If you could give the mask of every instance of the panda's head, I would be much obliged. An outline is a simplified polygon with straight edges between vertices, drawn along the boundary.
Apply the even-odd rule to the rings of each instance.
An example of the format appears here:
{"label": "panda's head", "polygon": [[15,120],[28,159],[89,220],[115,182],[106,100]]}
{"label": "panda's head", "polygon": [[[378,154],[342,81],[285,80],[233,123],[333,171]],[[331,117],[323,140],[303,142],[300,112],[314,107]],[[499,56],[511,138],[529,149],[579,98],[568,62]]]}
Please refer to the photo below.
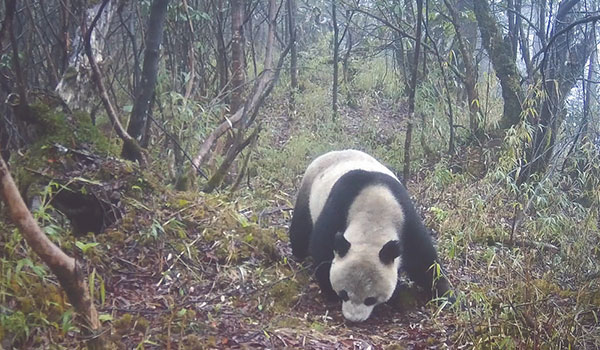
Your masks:
{"label": "panda's head", "polygon": [[336,233],[334,253],[335,252],[330,271],[330,280],[334,290],[342,300],[342,312],[345,318],[354,322],[360,322],[367,319],[376,305],[388,301],[391,297],[397,285],[399,258],[401,251],[399,240],[390,240],[378,249],[373,249],[373,244],[359,244],[351,245],[344,237],[343,232]]}

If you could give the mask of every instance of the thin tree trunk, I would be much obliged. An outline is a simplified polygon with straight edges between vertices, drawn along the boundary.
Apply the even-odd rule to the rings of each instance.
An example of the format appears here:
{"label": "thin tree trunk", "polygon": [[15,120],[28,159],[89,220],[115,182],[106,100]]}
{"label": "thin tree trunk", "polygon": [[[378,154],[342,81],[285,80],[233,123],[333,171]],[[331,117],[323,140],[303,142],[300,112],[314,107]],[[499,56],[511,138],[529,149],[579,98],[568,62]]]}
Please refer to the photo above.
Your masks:
{"label": "thin tree trunk", "polygon": [[593,84],[595,73],[597,56],[597,52],[595,49],[590,59],[587,76],[587,80],[582,80],[583,106],[583,113],[579,128],[574,137],[570,148],[563,163],[562,170],[567,166],[568,162],[580,139],[585,141],[589,123],[589,118],[592,101],[592,95],[597,95],[591,91],[596,88],[594,82]]}
{"label": "thin tree trunk", "polygon": [[416,32],[415,36],[416,42],[415,41],[414,57],[408,102],[408,116],[407,127],[404,151],[404,157],[403,180],[405,186],[410,176],[410,162],[411,160],[410,151],[412,139],[412,134],[414,114],[415,104],[415,99],[418,70],[418,65],[420,52],[421,40],[422,22],[423,0],[417,0]]}
{"label": "thin tree trunk", "polygon": [[[145,51],[141,82],[137,85],[137,93],[127,130],[127,133],[134,139],[139,140],[143,132],[146,120],[149,113],[150,102],[153,95],[156,83],[158,71],[158,66],[160,55],[160,45],[162,41],[164,27],[169,0],[154,0],[151,6],[146,36],[146,47]],[[123,143],[122,155],[125,159],[132,160],[138,159],[136,151],[130,148],[131,143]]]}
{"label": "thin tree trunk", "polygon": [[333,73],[332,96],[332,101],[333,119],[336,120],[338,113],[338,75],[339,47],[338,36],[339,38],[339,29],[337,19],[336,0],[332,0],[332,20],[334,33],[333,42]]}
{"label": "thin tree trunk", "polygon": [[230,112],[233,113],[239,109],[243,104],[242,95],[243,97],[243,88],[245,80],[245,73],[243,51],[243,31],[244,13],[245,6],[243,0],[231,0],[231,7],[232,30],[231,51],[231,71],[232,69]]}
{"label": "thin tree trunk", "polygon": [[[216,64],[219,78],[219,87],[218,89],[219,93],[226,90],[227,85],[229,80],[228,75],[228,62],[224,37],[223,28],[223,0],[216,0],[217,4],[215,26],[216,26],[215,30],[216,34],[217,48],[216,56],[218,57]],[[226,98],[226,102],[230,99]]]}
{"label": "thin tree trunk", "polygon": [[346,89],[350,89],[348,85],[350,80],[351,80],[349,74],[349,66],[352,48],[353,48],[353,43],[352,32],[350,28],[347,28],[347,32],[346,51],[344,54],[342,67],[344,84],[346,85]]}
{"label": "thin tree trunk", "polygon": [[444,63],[442,59],[436,42],[430,37],[429,28],[426,25],[425,28],[426,37],[430,39],[432,48],[437,60],[442,75],[442,79],[444,87],[446,100],[448,108],[448,121],[450,133],[449,138],[448,150],[448,154],[453,155],[455,152],[455,128],[454,121],[453,104],[451,98],[450,90],[448,81],[447,72],[444,67]]}
{"label": "thin tree trunk", "polygon": [[96,309],[89,293],[89,287],[85,280],[82,270],[75,259],[67,255],[44,234],[27,208],[21,196],[4,160],[0,156],[0,194],[2,199],[8,207],[10,216],[31,248],[51,270],[55,274],[77,313],[81,315],[82,323],[80,329],[88,339],[87,345],[88,349],[103,349],[105,344],[103,334]]}
{"label": "thin tree trunk", "polygon": [[298,87],[298,79],[297,56],[297,30],[296,25],[297,7],[296,0],[287,0],[288,22],[289,37],[290,47],[290,80],[291,84],[290,99],[290,104],[293,110],[295,110],[295,95],[297,91]]}
{"label": "thin tree trunk", "polygon": [[482,126],[479,122],[480,108],[480,102],[477,90],[476,88],[477,78],[473,56],[471,51],[469,50],[461,32],[460,21],[458,14],[453,5],[449,0],[443,0],[448,10],[451,17],[451,21],[455,30],[457,42],[459,47],[465,68],[464,82],[467,95],[469,111],[469,124],[471,132],[477,137],[482,136]]}
{"label": "thin tree trunk", "polygon": [[146,161],[141,148],[136,140],[129,135],[121,123],[114,107],[110,100],[106,89],[102,80],[102,74],[96,62],[92,52],[91,37],[95,25],[101,15],[104,8],[109,2],[109,0],[103,0],[96,16],[87,30],[84,40],[85,50],[92,72],[92,78],[100,94],[100,98],[109,118],[110,119],[117,134],[121,138],[125,144],[129,143],[128,147],[130,148],[134,155],[134,159],[138,161],[141,165],[145,165]]}

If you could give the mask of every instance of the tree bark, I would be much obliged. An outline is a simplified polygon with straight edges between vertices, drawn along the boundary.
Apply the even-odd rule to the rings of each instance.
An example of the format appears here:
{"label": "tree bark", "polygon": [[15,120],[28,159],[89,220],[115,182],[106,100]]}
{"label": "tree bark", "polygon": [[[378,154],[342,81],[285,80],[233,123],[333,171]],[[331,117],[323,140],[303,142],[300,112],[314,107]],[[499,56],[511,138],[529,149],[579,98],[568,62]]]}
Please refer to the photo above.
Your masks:
{"label": "tree bark", "polygon": [[243,33],[244,11],[245,5],[243,0],[231,0],[231,7],[232,30],[231,51],[231,72],[231,91],[230,112],[233,113],[239,109],[243,104],[242,98],[244,89],[245,75],[243,48]]}
{"label": "tree bark", "polygon": [[523,94],[520,85],[520,78],[515,61],[513,60],[512,49],[509,43],[503,40],[501,31],[498,26],[496,19],[492,16],[488,0],[479,0],[474,2],[474,10],[480,31],[481,35],[482,43],[488,54],[501,85],[504,104],[503,115],[500,124],[501,128],[506,129],[517,124],[520,120],[520,115],[522,108]]}
{"label": "tree bark", "polygon": [[332,14],[332,21],[334,33],[333,40],[333,73],[332,96],[332,108],[333,114],[332,114],[334,121],[337,117],[338,111],[338,79],[339,45],[338,39],[339,35],[339,29],[337,19],[336,0],[332,0],[331,4]]}
{"label": "tree bark", "polygon": [[31,248],[51,270],[57,277],[75,310],[82,318],[81,330],[88,337],[87,348],[92,349],[103,349],[105,344],[97,312],[89,293],[88,285],[81,269],[75,259],[67,255],[58,247],[43,233],[27,208],[21,196],[4,160],[0,157],[0,196],[9,209],[10,216]]}
{"label": "tree bark", "polygon": [[416,30],[415,39],[414,59],[412,69],[408,102],[408,117],[404,151],[403,183],[406,185],[410,176],[410,162],[411,160],[410,151],[412,139],[412,134],[414,114],[415,104],[415,99],[418,70],[418,66],[421,42],[422,20],[423,0],[417,0]]}
{"label": "tree bark", "polygon": [[[219,89],[218,87],[219,94],[226,90],[228,83],[229,79],[228,74],[228,62],[226,46],[224,38],[223,27],[224,16],[223,15],[223,0],[217,0],[215,20],[214,22],[215,24],[214,32],[215,30],[217,45],[217,51],[215,54],[218,58],[216,63],[219,80]],[[226,98],[227,103],[228,98]]]}
{"label": "tree bark", "polygon": [[[148,116],[150,104],[155,88],[158,72],[158,66],[160,55],[160,45],[162,41],[164,27],[169,0],[154,0],[151,6],[146,36],[146,46],[141,81],[137,86],[137,90],[136,97],[127,129],[127,133],[136,140],[140,140]],[[131,143],[125,142],[122,149],[122,155],[125,159],[132,160],[136,160],[137,155],[136,151],[131,149]]]}
{"label": "tree bark", "polygon": [[289,39],[290,49],[290,81],[291,85],[290,100],[290,105],[292,106],[292,110],[295,110],[295,95],[297,91],[298,87],[298,80],[297,57],[297,30],[296,25],[297,7],[296,0],[287,0],[288,20]]}

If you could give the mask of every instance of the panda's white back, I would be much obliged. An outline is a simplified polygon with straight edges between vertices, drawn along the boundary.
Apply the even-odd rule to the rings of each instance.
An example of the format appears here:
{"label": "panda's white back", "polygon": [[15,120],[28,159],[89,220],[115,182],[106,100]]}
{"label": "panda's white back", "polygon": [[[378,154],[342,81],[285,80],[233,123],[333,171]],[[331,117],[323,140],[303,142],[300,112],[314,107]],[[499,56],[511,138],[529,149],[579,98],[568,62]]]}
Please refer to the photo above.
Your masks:
{"label": "panda's white back", "polygon": [[313,161],[306,170],[303,181],[312,181],[309,203],[311,217],[314,224],[322,210],[333,186],[339,178],[350,171],[355,170],[375,171],[387,174],[398,180],[393,172],[380,163],[374,158],[363,152],[355,150],[345,150],[341,151],[335,151],[324,154]]}
{"label": "panda's white back", "polygon": [[382,185],[372,185],[364,188],[354,200],[348,212],[348,226],[344,232],[344,236],[352,245],[355,250],[361,247],[372,253],[378,254],[380,248],[386,243],[391,240],[399,239],[397,232],[402,226],[404,222],[404,214],[401,206],[397,201],[390,189]]}

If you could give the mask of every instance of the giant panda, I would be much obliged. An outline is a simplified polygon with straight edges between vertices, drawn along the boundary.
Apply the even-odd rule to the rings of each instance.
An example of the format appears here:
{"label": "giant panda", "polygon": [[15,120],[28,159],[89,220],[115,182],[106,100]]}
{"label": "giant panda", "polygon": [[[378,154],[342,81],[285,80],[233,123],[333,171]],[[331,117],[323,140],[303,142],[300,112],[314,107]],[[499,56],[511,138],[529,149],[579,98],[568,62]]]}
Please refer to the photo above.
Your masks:
{"label": "giant panda", "polygon": [[449,282],[431,267],[438,261],[436,252],[429,234],[414,207],[406,190],[394,173],[368,154],[355,150],[330,151],[316,159],[307,167],[297,197],[289,232],[293,255],[300,260],[312,255],[315,271],[315,275],[322,292],[327,299],[342,299],[342,312],[345,318],[354,322],[364,321],[369,317],[375,305],[388,301],[392,296],[397,285],[399,269],[403,269],[414,282],[434,295],[442,296],[449,291]]}

